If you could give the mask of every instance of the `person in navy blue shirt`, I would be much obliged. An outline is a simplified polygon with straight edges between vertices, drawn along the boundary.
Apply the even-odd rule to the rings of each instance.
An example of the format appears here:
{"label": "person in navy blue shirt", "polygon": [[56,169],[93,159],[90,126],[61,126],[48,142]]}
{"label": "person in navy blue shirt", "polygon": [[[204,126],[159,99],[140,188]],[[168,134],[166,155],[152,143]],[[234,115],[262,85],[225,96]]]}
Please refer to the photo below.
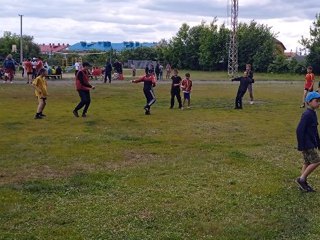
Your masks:
{"label": "person in navy blue shirt", "polygon": [[237,95],[235,101],[235,109],[242,109],[242,99],[247,90],[248,86],[254,82],[254,80],[248,76],[248,72],[246,70],[243,77],[240,77],[231,79],[231,81],[239,81],[240,83],[237,93]]}
{"label": "person in navy blue shirt", "polygon": [[320,148],[320,142],[318,130],[317,128],[318,124],[316,112],[315,112],[319,107],[320,94],[317,92],[309,92],[306,97],[305,101],[308,105],[308,107],[302,115],[301,119],[297,127],[296,132],[298,144],[298,150],[302,152],[304,160],[304,164],[303,164],[300,177],[296,179],[296,181],[300,189],[307,192],[314,192],[313,188],[309,185],[307,181],[307,177],[320,165],[320,157],[318,151],[319,146]]}

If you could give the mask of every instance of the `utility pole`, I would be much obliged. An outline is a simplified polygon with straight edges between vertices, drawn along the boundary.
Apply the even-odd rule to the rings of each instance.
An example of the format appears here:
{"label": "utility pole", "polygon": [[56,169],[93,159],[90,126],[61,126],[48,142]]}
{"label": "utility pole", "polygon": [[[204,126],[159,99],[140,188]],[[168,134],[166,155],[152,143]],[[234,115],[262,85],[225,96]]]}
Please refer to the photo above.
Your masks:
{"label": "utility pole", "polygon": [[20,62],[22,65],[23,61],[23,46],[22,31],[22,17],[24,16],[19,14],[20,18]]}
{"label": "utility pole", "polygon": [[238,0],[231,0],[231,28],[230,35],[229,48],[228,67],[228,74],[231,78],[232,77],[236,76],[238,72],[238,42],[237,38],[238,22]]}

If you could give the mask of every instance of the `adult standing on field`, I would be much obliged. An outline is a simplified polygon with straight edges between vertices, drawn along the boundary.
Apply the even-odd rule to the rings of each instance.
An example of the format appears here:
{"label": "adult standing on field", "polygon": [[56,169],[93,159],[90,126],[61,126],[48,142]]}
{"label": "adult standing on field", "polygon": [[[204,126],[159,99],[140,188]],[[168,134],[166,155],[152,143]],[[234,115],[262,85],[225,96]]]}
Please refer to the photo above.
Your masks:
{"label": "adult standing on field", "polygon": [[32,79],[33,69],[30,57],[24,64],[25,65],[25,69],[27,76],[27,84],[31,83]]}
{"label": "adult standing on field", "polygon": [[105,72],[104,83],[108,82],[107,81],[108,79],[110,84],[111,83],[112,67],[112,63],[111,65],[110,59],[108,59],[105,66]]}
{"label": "adult standing on field", "polygon": [[[254,104],[253,89],[253,83],[250,83],[248,86],[248,90],[250,97],[250,104]],[[246,71],[248,75],[248,77],[252,79],[254,83],[253,74],[252,68],[251,64],[246,64]]]}
{"label": "adult standing on field", "polygon": [[8,55],[5,60],[3,64],[5,74],[4,81],[5,82],[7,82],[8,79],[11,82],[9,83],[13,83],[13,81],[15,73],[15,63],[14,59],[13,59],[11,54],[8,54]]}
{"label": "adult standing on field", "polygon": [[117,79],[122,80],[123,80],[123,70],[122,63],[118,61],[118,60],[117,58],[113,65],[115,72],[118,74],[119,78]]}
{"label": "adult standing on field", "polygon": [[166,66],[166,79],[169,79],[171,74],[171,66],[168,62]]}
{"label": "adult standing on field", "polygon": [[82,114],[82,117],[86,117],[87,112],[90,104],[91,103],[90,92],[91,89],[95,89],[95,86],[92,86],[89,82],[89,68],[93,67],[87,62],[82,63],[83,69],[78,71],[77,75],[76,76],[76,80],[75,85],[81,100],[80,101],[73,111],[73,113],[75,117],[79,117],[78,111],[84,107]]}
{"label": "adult standing on field", "polygon": [[36,67],[36,71],[37,77],[39,75],[39,71],[43,68],[44,68],[44,65],[41,57],[38,57]]}
{"label": "adult standing on field", "polygon": [[81,65],[78,59],[76,59],[76,61],[74,65],[75,69],[75,77],[80,69],[81,69]]}

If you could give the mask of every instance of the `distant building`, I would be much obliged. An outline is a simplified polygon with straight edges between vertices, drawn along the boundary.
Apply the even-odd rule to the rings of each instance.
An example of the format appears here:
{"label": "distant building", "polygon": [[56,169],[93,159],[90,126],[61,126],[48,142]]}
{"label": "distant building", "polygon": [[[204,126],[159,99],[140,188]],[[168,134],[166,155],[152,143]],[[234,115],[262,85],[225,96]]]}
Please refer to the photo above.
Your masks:
{"label": "distant building", "polygon": [[69,44],[67,44],[61,43],[63,44],[58,43],[58,44],[51,43],[49,44],[39,44],[40,50],[42,54],[48,54],[48,55],[58,52],[63,52],[68,46],[69,48]]}
{"label": "distant building", "polygon": [[142,43],[129,41],[131,42],[114,43],[107,41],[90,42],[90,43],[83,41],[80,42],[73,45],[69,46],[67,50],[70,51],[82,52],[95,50],[98,51],[108,51],[113,50],[118,51],[122,51],[126,49],[134,49],[140,47],[153,47],[157,45],[157,43],[153,42],[152,43],[144,42]]}
{"label": "distant building", "polygon": [[286,48],[282,42],[275,38],[274,37],[274,41],[276,45],[276,53],[280,54],[284,54],[284,53],[286,49]]}
{"label": "distant building", "polygon": [[300,53],[289,51],[291,52],[285,52],[284,54],[287,59],[290,60],[294,59],[298,61],[299,62],[305,62],[306,56],[307,55],[301,55],[301,53],[299,54]]}

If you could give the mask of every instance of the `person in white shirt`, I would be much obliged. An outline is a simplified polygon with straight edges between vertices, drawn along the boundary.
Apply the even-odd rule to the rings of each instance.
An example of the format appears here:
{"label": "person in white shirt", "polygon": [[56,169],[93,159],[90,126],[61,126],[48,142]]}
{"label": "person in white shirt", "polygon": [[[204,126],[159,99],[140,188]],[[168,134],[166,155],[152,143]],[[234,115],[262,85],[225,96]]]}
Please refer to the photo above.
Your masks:
{"label": "person in white shirt", "polygon": [[81,67],[80,63],[77,59],[74,65],[75,69],[75,75],[77,75],[78,71],[82,69],[80,69]]}

